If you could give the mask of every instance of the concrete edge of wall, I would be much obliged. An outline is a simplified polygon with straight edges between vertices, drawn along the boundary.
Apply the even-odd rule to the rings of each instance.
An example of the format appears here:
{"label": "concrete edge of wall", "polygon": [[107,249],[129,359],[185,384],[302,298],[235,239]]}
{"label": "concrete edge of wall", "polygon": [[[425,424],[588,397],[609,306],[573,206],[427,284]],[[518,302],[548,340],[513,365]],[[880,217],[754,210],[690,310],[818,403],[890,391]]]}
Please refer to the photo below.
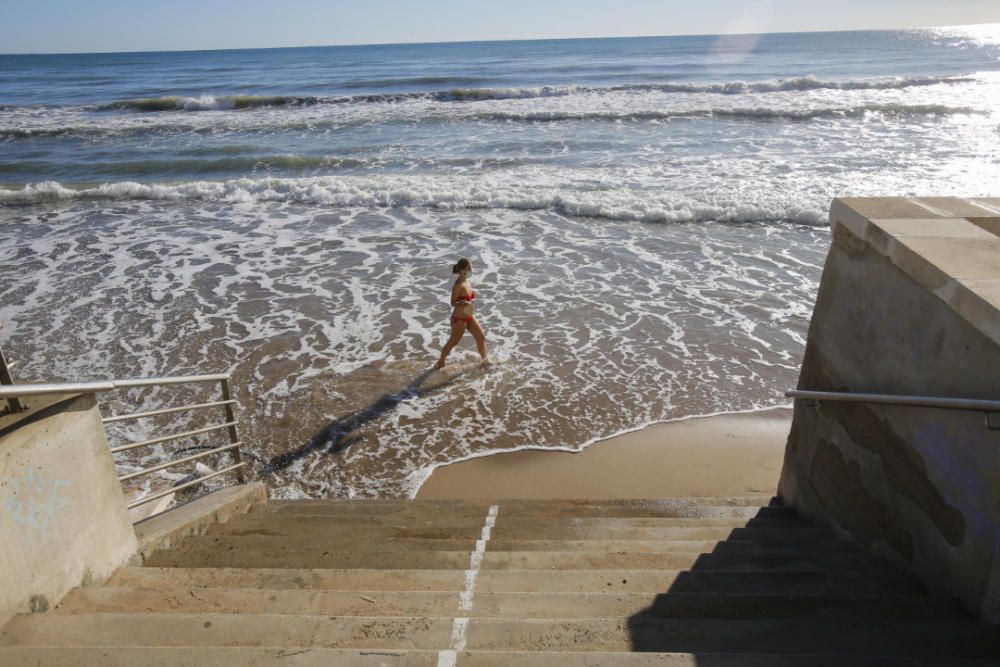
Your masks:
{"label": "concrete edge of wall", "polygon": [[157,549],[171,548],[179,539],[187,536],[204,534],[210,526],[226,522],[233,516],[248,512],[266,503],[268,497],[266,488],[262,482],[254,482],[218,490],[200,498],[134,524],[135,534],[140,545],[128,565],[139,566]]}
{"label": "concrete edge of wall", "polygon": [[914,280],[934,294],[963,318],[1000,345],[1000,266],[994,261],[1000,246],[1000,226],[996,225],[999,216],[1000,199],[939,198],[841,198],[833,200],[830,213],[832,233],[841,226],[858,239],[865,242]]}

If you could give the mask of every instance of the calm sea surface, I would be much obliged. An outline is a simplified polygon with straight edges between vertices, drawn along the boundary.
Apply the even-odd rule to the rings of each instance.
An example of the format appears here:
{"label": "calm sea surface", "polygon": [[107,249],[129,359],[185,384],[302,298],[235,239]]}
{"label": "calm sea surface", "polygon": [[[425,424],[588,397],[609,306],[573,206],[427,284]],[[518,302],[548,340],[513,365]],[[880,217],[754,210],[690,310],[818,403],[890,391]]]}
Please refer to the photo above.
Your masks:
{"label": "calm sea surface", "polygon": [[[784,404],[780,392],[794,384],[828,237],[824,224],[831,197],[849,195],[1000,195],[1000,27],[915,31],[442,44],[103,55],[0,56],[0,322],[0,341],[23,380],[75,380],[232,370],[241,401],[244,438],[274,496],[411,495],[435,466],[470,456],[527,447],[577,449],[603,437],[659,420]],[[427,373],[448,331],[450,266],[460,255],[473,258],[478,311],[497,365],[480,369],[471,339],[463,342],[445,373]],[[114,435],[140,439],[151,427],[136,422]],[[121,399],[150,405],[163,397],[139,392]]]}

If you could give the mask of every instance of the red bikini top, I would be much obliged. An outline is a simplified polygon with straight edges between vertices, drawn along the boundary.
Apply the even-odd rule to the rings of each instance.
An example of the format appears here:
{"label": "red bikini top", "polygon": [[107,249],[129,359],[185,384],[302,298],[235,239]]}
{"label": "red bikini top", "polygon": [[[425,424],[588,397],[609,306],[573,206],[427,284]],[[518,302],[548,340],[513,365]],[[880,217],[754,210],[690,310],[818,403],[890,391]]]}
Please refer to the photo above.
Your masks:
{"label": "red bikini top", "polygon": [[476,295],[475,291],[472,291],[470,295],[464,295],[458,298],[459,302],[460,301],[472,302],[474,299]]}

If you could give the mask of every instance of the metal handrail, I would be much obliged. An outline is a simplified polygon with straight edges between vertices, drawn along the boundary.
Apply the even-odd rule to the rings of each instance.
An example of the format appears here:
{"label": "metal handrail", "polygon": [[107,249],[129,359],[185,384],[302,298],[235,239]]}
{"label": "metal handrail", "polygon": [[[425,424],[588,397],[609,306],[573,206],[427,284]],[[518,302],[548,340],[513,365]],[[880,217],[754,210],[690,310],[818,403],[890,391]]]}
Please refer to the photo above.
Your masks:
{"label": "metal handrail", "polygon": [[193,455],[165,462],[118,477],[121,483],[146,475],[229,451],[235,464],[190,481],[141,498],[127,505],[127,509],[131,509],[230,472],[236,472],[237,483],[244,484],[246,480],[241,450],[242,443],[239,438],[234,408],[236,402],[231,396],[228,374],[201,375],[122,380],[111,381],[115,389],[208,382],[218,382],[221,390],[221,400],[128,414],[110,415],[101,419],[103,424],[216,407],[223,407],[225,418],[223,423],[118,446],[110,449],[113,454],[169,441],[192,437],[225,429],[229,437],[229,444]]}
{"label": "metal handrail", "polygon": [[238,470],[245,466],[245,462],[241,461],[236,464],[180,485],[175,486],[155,494],[144,497],[127,505],[126,509],[132,509],[165,496],[201,483],[215,477],[217,477],[229,472]]}
{"label": "metal handrail", "polygon": [[796,390],[785,391],[786,398],[824,401],[857,402],[909,406],[925,407],[983,412],[1000,412],[1000,401],[958,398],[931,397],[902,395]]}
{"label": "metal handrail", "polygon": [[147,468],[128,474],[119,477],[120,482],[126,481],[182,464],[191,462],[241,446],[241,442],[234,443],[205,451],[192,455]]}
{"label": "metal handrail", "polygon": [[138,413],[117,415],[102,418],[102,422],[106,424],[129,420],[193,410],[236,404],[236,400],[226,400],[220,401],[197,404],[176,407],[156,410]]}
{"label": "metal handrail", "polygon": [[[15,384],[11,373],[11,370],[15,365],[7,360],[2,349],[0,349],[0,389],[3,386],[11,386]],[[16,413],[22,411],[25,406],[21,403],[17,397],[8,397],[6,401],[8,413]],[[4,327],[1,321],[0,323],[0,328]]]}
{"label": "metal handrail", "polygon": [[205,382],[219,382],[229,380],[229,373],[222,373],[218,374],[211,374],[184,376],[176,376],[149,378],[118,380],[112,380],[117,388],[143,387],[148,386],[160,385],[183,384]]}
{"label": "metal handrail", "polygon": [[228,374],[214,374],[212,375],[202,375],[102,381],[67,383],[43,383],[8,385],[0,387],[0,398],[65,393],[100,393],[117,389],[204,382],[220,382],[228,380]]}
{"label": "metal handrail", "polygon": [[0,398],[44,395],[49,394],[85,394],[106,392],[115,389],[115,384],[109,381],[104,382],[49,383],[16,384],[0,386]]}
{"label": "metal handrail", "polygon": [[97,394],[115,390],[157,386],[213,382],[219,383],[222,395],[220,400],[176,407],[165,408],[129,414],[110,415],[101,419],[103,424],[216,407],[223,409],[225,418],[223,423],[110,448],[110,452],[114,454],[160,443],[226,429],[228,436],[229,444],[194,455],[154,465],[119,477],[120,483],[155,472],[217,454],[230,452],[235,464],[188,482],[142,498],[127,505],[128,510],[230,472],[236,472],[237,482],[241,484],[246,482],[241,450],[242,443],[239,439],[234,408],[236,402],[232,397],[229,385],[229,373],[212,374],[84,382],[11,384],[0,385],[0,399],[16,402],[18,397],[54,394]]}
{"label": "metal handrail", "polygon": [[180,439],[214,431],[233,426],[235,426],[235,422],[227,422],[227,423],[205,427],[188,431],[133,443],[117,447],[111,448],[111,453],[117,453],[172,440],[176,439]]}

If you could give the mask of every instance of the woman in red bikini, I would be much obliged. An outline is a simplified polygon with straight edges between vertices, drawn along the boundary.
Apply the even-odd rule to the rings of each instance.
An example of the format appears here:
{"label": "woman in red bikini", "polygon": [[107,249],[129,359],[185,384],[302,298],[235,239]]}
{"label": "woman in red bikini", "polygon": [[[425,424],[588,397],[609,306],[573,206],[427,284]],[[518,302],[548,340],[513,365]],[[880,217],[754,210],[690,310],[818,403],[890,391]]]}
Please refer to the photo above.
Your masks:
{"label": "woman in red bikini", "polygon": [[475,317],[473,301],[476,295],[471,286],[468,276],[472,270],[470,259],[462,258],[452,267],[452,272],[459,275],[452,288],[450,302],[454,309],[451,318],[451,335],[444,347],[435,368],[439,369],[443,367],[449,354],[459,342],[467,329],[473,336],[484,363],[489,362],[488,358],[484,332]]}

